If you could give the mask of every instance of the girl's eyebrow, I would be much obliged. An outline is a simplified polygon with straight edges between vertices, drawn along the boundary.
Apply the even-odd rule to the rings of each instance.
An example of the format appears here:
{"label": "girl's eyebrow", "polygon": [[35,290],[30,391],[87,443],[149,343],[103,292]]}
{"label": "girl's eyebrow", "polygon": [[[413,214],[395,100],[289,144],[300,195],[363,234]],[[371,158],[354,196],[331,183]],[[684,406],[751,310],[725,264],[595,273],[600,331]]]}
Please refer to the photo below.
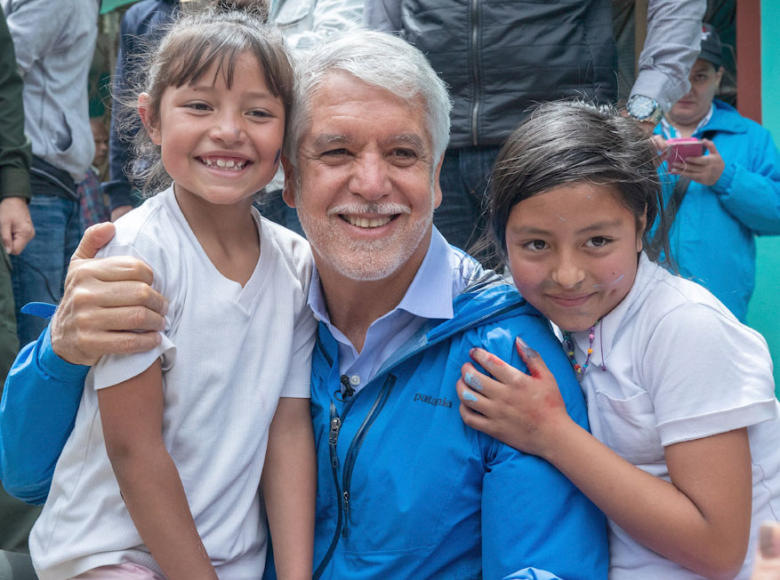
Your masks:
{"label": "girl's eyebrow", "polygon": [[[601,231],[607,229],[618,227],[622,224],[622,220],[620,218],[610,221],[602,221],[591,224],[577,231],[577,234],[581,234],[596,231]],[[510,227],[509,230],[514,234],[537,235],[549,235],[553,232],[531,225],[526,226],[516,227]]]}
{"label": "girl's eyebrow", "polygon": [[516,234],[544,235],[548,235],[551,233],[549,231],[533,226],[528,226],[514,227],[510,226],[509,231]]}
{"label": "girl's eyebrow", "polygon": [[[218,89],[213,85],[202,83],[190,84],[188,89],[198,92],[202,92],[213,93]],[[269,91],[261,91],[247,91],[243,93],[244,96],[249,98],[264,99],[276,99]]]}
{"label": "girl's eyebrow", "polygon": [[244,93],[245,97],[256,99],[277,99],[270,92],[266,91],[248,91]]}
{"label": "girl's eyebrow", "polygon": [[599,231],[619,227],[624,222],[619,218],[611,221],[605,221],[597,222],[579,230],[578,229],[578,233],[587,233],[593,231]]}

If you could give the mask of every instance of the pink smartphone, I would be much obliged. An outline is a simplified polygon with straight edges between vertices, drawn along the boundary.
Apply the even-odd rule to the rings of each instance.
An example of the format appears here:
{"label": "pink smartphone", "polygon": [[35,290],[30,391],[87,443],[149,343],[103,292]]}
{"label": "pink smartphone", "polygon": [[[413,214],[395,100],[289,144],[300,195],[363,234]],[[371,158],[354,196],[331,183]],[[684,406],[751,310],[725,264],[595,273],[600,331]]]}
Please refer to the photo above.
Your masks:
{"label": "pink smartphone", "polygon": [[670,168],[677,163],[684,163],[688,157],[696,157],[704,155],[704,145],[698,138],[675,138],[667,140],[669,148],[668,163]]}

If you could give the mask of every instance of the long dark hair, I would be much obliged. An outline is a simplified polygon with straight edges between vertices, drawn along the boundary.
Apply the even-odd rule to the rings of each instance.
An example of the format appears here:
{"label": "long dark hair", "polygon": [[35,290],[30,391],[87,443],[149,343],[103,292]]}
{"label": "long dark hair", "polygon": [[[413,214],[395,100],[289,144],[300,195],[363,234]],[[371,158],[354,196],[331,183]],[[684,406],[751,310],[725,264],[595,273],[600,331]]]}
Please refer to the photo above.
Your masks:
{"label": "long dark hair", "polygon": [[491,175],[488,192],[489,238],[494,252],[501,261],[506,259],[506,228],[510,213],[514,206],[524,200],[565,184],[581,182],[615,186],[620,194],[619,199],[634,215],[638,224],[646,211],[647,224],[643,234],[643,245],[651,258],[657,260],[660,255],[656,244],[651,244],[651,232],[655,223],[656,239],[660,240],[666,260],[671,263],[668,244],[668,223],[663,211],[662,191],[656,167],[657,151],[651,140],[634,120],[621,116],[614,107],[596,106],[580,101],[557,101],[540,105],[511,135],[499,153]]}

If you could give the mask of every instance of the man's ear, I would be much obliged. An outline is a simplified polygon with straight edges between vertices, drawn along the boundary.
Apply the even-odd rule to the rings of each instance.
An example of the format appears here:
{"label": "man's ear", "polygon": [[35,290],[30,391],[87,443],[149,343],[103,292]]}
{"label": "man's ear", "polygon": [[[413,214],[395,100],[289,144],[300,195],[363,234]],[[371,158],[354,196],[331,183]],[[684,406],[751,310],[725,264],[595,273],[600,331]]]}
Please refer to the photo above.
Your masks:
{"label": "man's ear", "polygon": [[434,199],[433,204],[433,208],[436,209],[439,207],[442,201],[442,192],[440,184],[440,175],[443,162],[444,158],[444,154],[442,154],[434,171],[433,184]]}
{"label": "man's ear", "polygon": [[158,146],[161,145],[161,133],[159,129],[159,122],[155,119],[150,107],[150,98],[149,94],[144,92],[139,95],[138,99],[137,110],[145,130],[154,144]]}
{"label": "man's ear", "polygon": [[288,206],[292,208],[296,207],[295,201],[297,184],[295,170],[288,158],[282,154],[281,161],[284,173],[283,199]]}

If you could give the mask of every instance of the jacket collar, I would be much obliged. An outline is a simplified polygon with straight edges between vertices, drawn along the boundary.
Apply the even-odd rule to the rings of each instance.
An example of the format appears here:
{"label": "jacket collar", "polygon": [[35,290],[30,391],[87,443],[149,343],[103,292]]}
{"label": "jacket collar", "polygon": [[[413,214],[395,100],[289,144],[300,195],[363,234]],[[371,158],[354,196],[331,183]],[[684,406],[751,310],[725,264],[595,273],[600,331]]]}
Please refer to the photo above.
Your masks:
{"label": "jacket collar", "polygon": [[747,132],[747,124],[742,116],[733,107],[722,101],[715,99],[713,101],[714,111],[710,122],[696,133],[696,136],[705,131],[713,131],[726,133],[739,134]]}
{"label": "jacket collar", "polygon": [[479,292],[467,292],[457,297],[453,304],[454,316],[444,321],[430,320],[401,348],[385,362],[377,373],[378,377],[392,368],[422,351],[470,329],[495,323],[505,318],[524,313],[541,315],[523,299],[514,287],[508,284],[493,285]]}
{"label": "jacket collar", "polygon": [[[524,300],[514,286],[505,283],[488,285],[476,291],[466,291],[453,301],[453,317],[447,320],[430,320],[393,355],[382,366],[374,377],[379,377],[392,368],[422,351],[467,330],[489,324],[523,313],[531,315],[542,316]],[[326,358],[330,367],[334,365],[338,355],[338,344],[325,323],[320,322],[318,336],[320,351]]]}

